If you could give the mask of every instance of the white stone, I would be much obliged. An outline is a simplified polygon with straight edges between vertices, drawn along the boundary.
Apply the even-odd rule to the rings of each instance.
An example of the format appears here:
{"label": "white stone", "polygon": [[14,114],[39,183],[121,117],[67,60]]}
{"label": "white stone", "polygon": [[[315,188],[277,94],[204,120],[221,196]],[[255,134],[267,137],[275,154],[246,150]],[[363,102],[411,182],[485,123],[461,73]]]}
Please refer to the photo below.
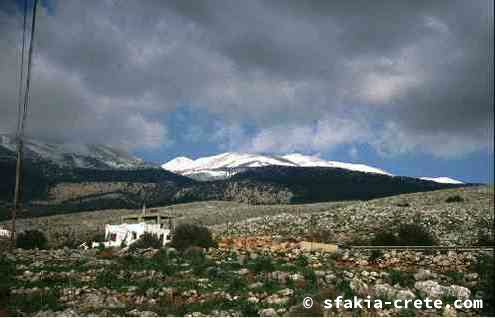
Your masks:
{"label": "white stone", "polygon": [[426,280],[428,281],[420,281],[415,283],[415,288],[423,294],[432,298],[436,299],[440,299],[445,296],[448,292],[449,291],[447,287],[440,285],[438,282],[430,280]]}
{"label": "white stone", "polygon": [[275,309],[271,308],[265,308],[267,309],[263,309],[258,312],[260,316],[267,317],[272,317],[277,316],[277,313]]}

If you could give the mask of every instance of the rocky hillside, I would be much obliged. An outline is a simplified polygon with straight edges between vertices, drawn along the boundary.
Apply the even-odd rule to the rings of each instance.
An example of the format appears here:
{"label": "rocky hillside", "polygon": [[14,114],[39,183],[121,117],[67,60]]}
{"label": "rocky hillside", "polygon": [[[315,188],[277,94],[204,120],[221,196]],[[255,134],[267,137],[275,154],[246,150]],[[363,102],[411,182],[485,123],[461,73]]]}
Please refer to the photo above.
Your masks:
{"label": "rocky hillside", "polygon": [[493,242],[494,207],[493,188],[487,187],[472,187],[466,188],[435,191],[421,194],[409,194],[344,205],[336,209],[328,209],[322,212],[293,214],[285,212],[277,215],[269,215],[250,218],[238,222],[214,226],[215,230],[221,233],[227,232],[231,235],[238,236],[267,235],[266,234],[288,237],[302,238],[310,232],[323,232],[330,233],[332,241],[350,244],[368,244],[377,234],[386,231],[395,231],[403,224],[416,224],[424,227],[438,240],[438,244],[467,246],[476,244],[481,240],[488,237]]}
{"label": "rocky hillside", "polygon": [[[178,203],[213,200],[232,201],[253,204],[289,204],[352,200],[366,200],[405,193],[420,192],[464,186],[456,184],[445,184],[414,178],[400,177],[328,167],[313,167],[271,166],[254,168],[238,173],[229,179],[205,182],[200,182],[159,168],[121,169],[95,169],[62,167],[45,160],[27,160],[24,165],[24,173],[23,204],[27,212],[20,217],[38,216],[61,213],[72,213],[77,211],[140,207],[144,200],[148,206],[160,206]],[[0,173],[4,178],[0,186],[0,220],[8,217],[15,181],[15,160],[0,160]]]}
{"label": "rocky hillside", "polygon": [[[24,157],[29,160],[34,161],[45,161],[60,167],[73,168],[112,169],[133,169],[146,167],[144,160],[133,156],[121,149],[105,145],[93,144],[72,144],[42,141],[30,138],[24,138]],[[0,156],[14,158],[17,145],[14,137],[7,135],[0,135]]]}
{"label": "rocky hillside", "polygon": [[[141,205],[144,200],[152,204],[170,204],[171,200],[178,189],[191,185],[194,181],[186,177],[180,176],[158,168],[146,168],[134,170],[113,169],[109,170],[59,167],[46,161],[39,161],[25,160],[23,174],[24,185],[23,190],[23,205],[26,211],[21,217],[37,216],[42,215],[109,208],[133,208]],[[0,161],[0,173],[4,178],[0,186],[0,219],[8,217],[13,195],[15,180],[15,161]]]}
{"label": "rocky hillside", "polygon": [[230,180],[256,183],[257,182],[276,184],[292,191],[291,203],[303,203],[348,200],[366,200],[405,193],[419,192],[459,187],[467,185],[445,184],[414,178],[361,172],[338,168],[320,167],[299,167],[267,166],[247,170],[233,176]]}
{"label": "rocky hillside", "polygon": [[[378,316],[488,316],[493,314],[493,286],[488,285],[493,279],[493,261],[492,250],[432,252],[387,250],[379,254],[346,249],[341,249],[335,254],[304,250],[298,242],[275,241],[256,246],[243,246],[232,240],[220,240],[219,248],[211,249],[204,255],[196,253],[194,257],[186,253],[181,254],[173,249],[128,251],[124,250],[88,251],[66,249],[58,250],[17,250],[5,256],[4,266],[10,262],[17,267],[3,286],[9,287],[10,297],[0,305],[0,312],[8,316],[184,316],[188,317],[217,316]],[[353,310],[343,306],[323,307],[324,299],[334,300],[339,296],[348,299],[370,299],[382,302],[383,306],[369,308],[365,306]],[[395,308],[384,303],[396,299],[404,300],[426,299],[441,300],[443,305],[438,308]],[[454,308],[454,300],[465,302],[482,301],[483,308]],[[307,297],[311,297],[311,303],[303,302]]]}
{"label": "rocky hillside", "polygon": [[[309,204],[277,205],[250,205],[241,203],[212,201],[181,204],[153,208],[153,211],[166,213],[177,217],[177,223],[198,223],[208,225],[218,236],[240,237],[244,236],[275,235],[289,239],[304,239],[314,232],[328,232],[326,239],[342,244],[367,243],[378,233],[396,228],[401,224],[420,224],[427,228],[442,245],[474,245],[483,237],[493,237],[494,203],[492,187],[471,187],[466,188],[433,191],[427,193],[402,195],[362,202],[354,201]],[[107,210],[34,218],[19,220],[18,225],[21,230],[35,228],[45,230],[49,236],[60,238],[51,241],[54,245],[62,246],[66,237],[74,238],[79,242],[89,239],[97,233],[102,233],[105,224],[120,222],[120,216],[136,212],[137,210]],[[448,198],[460,196],[462,202],[447,202]]]}
{"label": "rocky hillside", "polygon": [[[116,222],[124,214],[135,212],[131,210],[107,210],[19,220],[19,230],[34,228],[45,232],[52,247],[64,249],[39,250],[18,250],[3,255],[1,271],[10,263],[16,267],[8,276],[3,276],[3,286],[8,288],[10,295],[0,306],[0,313],[7,315],[52,316],[258,316],[452,316],[490,316],[494,314],[494,271],[493,248],[437,250],[401,250],[392,248],[369,250],[347,245],[358,242],[364,243],[378,233],[405,223],[421,224],[445,245],[468,245],[476,243],[481,235],[493,236],[493,187],[469,187],[395,196],[362,202],[354,201],[297,205],[250,205],[232,202],[199,202],[160,207],[153,210],[175,215],[179,223],[198,223],[208,225],[218,243],[218,248],[211,248],[203,254],[198,250],[181,253],[171,248],[160,250],[80,250],[68,248],[103,232],[103,224]],[[323,308],[323,300],[339,297],[348,299],[369,297],[375,301],[430,299],[443,301],[441,308],[396,308],[386,305],[380,308],[362,308],[353,310],[343,307]],[[313,250],[311,246],[322,239],[333,241],[340,245],[336,253]],[[454,300],[470,303],[482,301],[483,308],[455,308]],[[303,300],[310,296],[313,301],[311,308],[303,307]],[[325,237],[314,237],[314,232],[325,233]]]}

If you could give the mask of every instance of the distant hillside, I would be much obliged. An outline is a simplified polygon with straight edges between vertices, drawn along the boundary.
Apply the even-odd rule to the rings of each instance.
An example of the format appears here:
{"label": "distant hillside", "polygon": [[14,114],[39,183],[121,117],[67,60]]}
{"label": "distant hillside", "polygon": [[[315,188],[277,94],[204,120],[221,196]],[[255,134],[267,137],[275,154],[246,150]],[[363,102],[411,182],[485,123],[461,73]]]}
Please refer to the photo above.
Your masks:
{"label": "distant hillside", "polygon": [[[24,157],[33,161],[45,161],[57,166],[69,168],[109,169],[134,169],[138,168],[149,167],[143,160],[132,155],[121,149],[106,145],[96,144],[81,144],[52,142],[44,141],[31,138],[24,138]],[[15,138],[9,135],[0,135],[0,158],[14,157],[17,145]]]}
{"label": "distant hillside", "polygon": [[[151,204],[168,204],[173,196],[179,189],[196,182],[188,178],[157,168],[146,168],[130,170],[116,169],[105,170],[101,169],[68,168],[59,166],[45,160],[29,160],[24,160],[23,175],[23,186],[22,201],[25,208],[30,211],[29,216],[41,215],[107,208],[134,208],[141,205],[144,199]],[[0,160],[0,174],[2,178],[0,185],[0,219],[10,216],[9,208],[13,199],[13,191],[15,183],[15,160]],[[67,196],[66,191],[72,192],[71,196]],[[60,198],[68,198],[66,201]]]}
{"label": "distant hillside", "polygon": [[209,200],[224,200],[241,202],[253,204],[285,204],[351,200],[366,200],[399,194],[419,192],[462,187],[471,185],[443,184],[431,181],[408,177],[398,177],[381,174],[368,173],[337,168],[315,167],[265,166],[266,167],[250,168],[226,180],[194,183],[180,190],[175,197],[176,202],[185,202]]}
{"label": "distant hillside", "polygon": [[[235,175],[231,179],[201,182],[158,168],[124,169],[91,169],[62,167],[45,160],[26,160],[24,168],[24,184],[23,203],[27,211],[19,217],[24,217],[70,213],[82,211],[123,208],[139,208],[144,200],[148,206],[160,206],[178,203],[214,200],[239,202],[257,205],[262,204],[285,204],[353,200],[364,200],[400,194],[461,187],[461,185],[447,184],[407,177],[397,177],[381,174],[369,173],[337,168],[315,167],[268,166],[248,169]],[[10,217],[9,208],[12,202],[15,179],[15,160],[0,160],[0,172],[4,179],[0,186],[0,220]]]}

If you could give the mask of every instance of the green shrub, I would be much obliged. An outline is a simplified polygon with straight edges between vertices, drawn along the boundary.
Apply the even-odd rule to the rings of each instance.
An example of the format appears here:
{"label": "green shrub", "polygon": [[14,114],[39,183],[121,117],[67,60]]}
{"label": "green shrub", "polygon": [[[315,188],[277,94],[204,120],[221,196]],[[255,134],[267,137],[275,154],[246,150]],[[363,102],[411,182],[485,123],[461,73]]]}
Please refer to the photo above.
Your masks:
{"label": "green shrub", "polygon": [[389,275],[391,285],[399,284],[400,286],[405,287],[413,287],[415,282],[414,276],[411,273],[393,269],[389,271]]}
{"label": "green shrub", "polygon": [[109,269],[105,269],[102,271],[97,273],[95,281],[96,286],[100,288],[106,287],[109,288],[115,289],[131,283],[131,282],[125,280],[117,275],[114,270]]}
{"label": "green shrub", "polygon": [[478,239],[478,240],[475,244],[475,246],[488,246],[492,247],[495,246],[495,242],[493,236],[494,235],[486,234],[479,234]]}
{"label": "green shrub", "polygon": [[436,240],[432,234],[424,227],[420,225],[416,224],[403,224],[399,226],[398,234],[388,231],[384,231],[376,234],[374,239],[371,242],[372,245],[377,246],[431,246],[436,244]]}
{"label": "green shrub", "polygon": [[455,203],[464,202],[464,200],[461,196],[457,195],[453,195],[455,196],[450,196],[444,201],[447,203]]}
{"label": "green shrub", "polygon": [[105,241],[105,236],[104,232],[100,232],[102,233],[96,233],[90,237],[90,241],[89,243],[97,242],[101,242]]}
{"label": "green shrub", "polygon": [[242,314],[242,316],[247,317],[254,317],[258,316],[258,310],[256,304],[252,303],[253,302],[241,301],[238,306]]}
{"label": "green shrub", "polygon": [[234,294],[239,294],[247,288],[247,284],[245,280],[243,278],[239,277],[236,277],[232,279],[226,291],[229,293]]}
{"label": "green shrub", "polygon": [[33,314],[42,310],[59,311],[63,309],[63,305],[59,301],[59,290],[51,290],[47,291],[43,290],[41,291],[26,295],[13,295],[10,297],[8,305],[13,313],[21,312],[28,316],[34,316]]}
{"label": "green shrub", "polygon": [[260,272],[267,273],[272,272],[275,270],[275,266],[271,257],[269,256],[260,256],[253,260],[248,265],[249,269],[253,271],[253,272],[260,273]]}
{"label": "green shrub", "polygon": [[322,304],[318,302],[314,302],[313,306],[310,308],[306,308],[302,305],[298,304],[290,309],[290,311],[288,315],[291,317],[323,317],[324,313],[322,309],[323,308]]}
{"label": "green shrub", "polygon": [[172,239],[171,246],[179,250],[184,250],[188,248],[194,246],[201,247],[205,248],[216,247],[216,243],[213,239],[211,234],[208,228],[206,227],[193,224],[182,224],[177,226],[174,232]]}
{"label": "green shrub", "polygon": [[142,249],[151,248],[158,249],[162,247],[162,240],[155,234],[144,232],[137,241],[131,244],[129,248],[132,250],[137,249]]}
{"label": "green shrub", "polygon": [[398,236],[399,245],[410,246],[416,245],[421,246],[430,246],[436,244],[436,240],[430,232],[424,227],[420,225],[416,224],[404,224],[399,227]]}
{"label": "green shrub", "polygon": [[368,261],[372,262],[376,262],[376,261],[384,256],[383,251],[379,250],[372,250],[370,256],[369,255]]}
{"label": "green shrub", "polygon": [[16,244],[18,248],[25,249],[35,249],[33,248],[45,249],[47,245],[48,241],[44,233],[40,231],[36,230],[29,230],[20,233],[17,237]]}
{"label": "green shrub", "polygon": [[336,288],[340,296],[341,294],[344,298],[349,299],[355,296],[355,294],[351,287],[350,286],[350,281],[343,279],[339,279],[336,284]]}
{"label": "green shrub", "polygon": [[308,285],[317,287],[317,277],[315,271],[311,268],[306,268],[302,270],[302,274],[308,284]]}
{"label": "green shrub", "polygon": [[394,233],[386,231],[382,232],[377,233],[371,243],[372,245],[377,246],[394,246],[398,245],[398,240]]}
{"label": "green shrub", "polygon": [[304,267],[308,266],[309,262],[307,257],[301,254],[299,255],[298,255],[294,262],[295,265],[299,267]]}
{"label": "green shrub", "polygon": [[183,252],[183,257],[188,260],[192,263],[195,264],[202,263],[205,259],[205,254],[203,248],[195,246],[192,246],[188,248]]}
{"label": "green shrub", "polygon": [[334,234],[330,230],[324,229],[318,229],[308,234],[307,239],[311,241],[319,242],[324,243],[331,243],[335,242],[335,238]]}
{"label": "green shrub", "polygon": [[484,316],[495,316],[495,270],[494,255],[485,255],[480,257],[474,265],[474,270],[480,275],[479,286],[476,288],[483,293],[483,307],[481,315]]}
{"label": "green shrub", "polygon": [[0,302],[5,299],[9,296],[11,287],[15,282],[16,268],[15,263],[11,261],[6,257],[0,255],[0,278],[1,276],[0,283]]}

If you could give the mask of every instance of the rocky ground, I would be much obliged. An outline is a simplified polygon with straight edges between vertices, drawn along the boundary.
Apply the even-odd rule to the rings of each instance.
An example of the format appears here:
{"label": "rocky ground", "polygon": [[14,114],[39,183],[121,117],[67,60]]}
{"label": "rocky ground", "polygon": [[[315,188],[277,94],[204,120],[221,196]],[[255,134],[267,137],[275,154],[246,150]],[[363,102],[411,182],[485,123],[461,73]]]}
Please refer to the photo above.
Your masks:
{"label": "rocky ground", "polygon": [[[3,274],[0,289],[7,287],[11,295],[0,303],[0,315],[71,316],[163,316],[167,315],[190,316],[287,316],[320,315],[409,316],[462,316],[495,315],[493,308],[493,249],[426,251],[402,250],[363,250],[350,246],[369,242],[380,230],[393,230],[400,224],[419,224],[424,226],[444,245],[472,245],[478,243],[481,237],[493,237],[493,187],[473,187],[398,196],[368,201],[293,205],[255,206],[225,202],[192,203],[159,208],[160,211],[176,215],[180,223],[201,223],[209,226],[220,245],[203,253],[195,248],[181,254],[172,249],[158,250],[82,250],[60,247],[69,237],[73,243],[102,229],[103,224],[119,220],[120,216],[135,211],[125,210],[110,210],[23,220],[19,224],[21,229],[36,228],[47,233],[54,249],[46,250],[15,250],[0,257],[0,270],[9,264],[17,266],[10,280]],[[399,309],[390,306],[380,309],[323,309],[323,301],[337,296],[379,299],[439,299],[450,304],[457,299],[484,300],[484,309]],[[308,240],[337,242],[340,246],[337,253],[325,253],[303,249],[300,241]],[[311,309],[305,309],[301,303],[306,296],[312,296],[315,302]]]}
{"label": "rocky ground", "polygon": [[[167,315],[204,316],[239,316],[340,315],[392,316],[405,315],[431,316],[444,315],[476,316],[482,313],[480,309],[456,310],[452,308],[435,310],[401,310],[392,308],[351,310],[345,309],[323,309],[323,299],[333,299],[338,296],[380,299],[439,299],[451,304],[456,299],[486,299],[488,295],[483,283],[489,270],[493,270],[492,251],[438,252],[399,251],[391,250],[380,253],[344,249],[335,254],[303,251],[296,242],[286,242],[275,251],[268,245],[238,247],[221,243],[219,248],[209,250],[204,256],[196,249],[180,255],[174,250],[139,250],[135,251],[113,250],[17,250],[5,256],[18,265],[9,301],[0,308],[2,312],[11,315],[56,316],[163,316]],[[313,297],[315,303],[312,309],[302,308],[302,300],[308,296]]]}
{"label": "rocky ground", "polygon": [[[401,195],[367,201],[354,201],[291,205],[253,205],[231,202],[211,201],[181,204],[155,208],[153,212],[162,212],[176,217],[177,223],[197,223],[209,226],[217,236],[278,235],[288,238],[303,239],[308,233],[325,231],[332,235],[325,240],[336,242],[340,245],[347,244],[365,244],[383,229],[393,230],[401,224],[420,224],[427,228],[438,239],[438,243],[444,245],[472,245],[477,243],[480,239],[493,236],[494,202],[493,187],[481,186]],[[18,227],[21,231],[28,229],[42,229],[49,237],[49,243],[56,248],[69,245],[75,246],[103,232],[105,224],[119,223],[122,215],[136,213],[138,210],[103,210],[18,220]],[[446,202],[448,198],[459,196],[463,202]]]}
{"label": "rocky ground", "polygon": [[[213,227],[219,234],[237,236],[275,234],[285,237],[301,238],[311,231],[324,231],[331,233],[332,237],[326,239],[343,244],[365,244],[384,229],[391,230],[397,229],[402,224],[418,224],[428,229],[438,241],[438,245],[457,245],[466,246],[475,245],[482,237],[493,237],[494,212],[493,189],[486,187],[469,188],[434,191],[420,194],[409,194],[367,201],[358,202],[313,213],[285,213],[249,218],[241,221],[224,223]],[[451,198],[457,196],[461,198],[462,202],[447,202]]]}

